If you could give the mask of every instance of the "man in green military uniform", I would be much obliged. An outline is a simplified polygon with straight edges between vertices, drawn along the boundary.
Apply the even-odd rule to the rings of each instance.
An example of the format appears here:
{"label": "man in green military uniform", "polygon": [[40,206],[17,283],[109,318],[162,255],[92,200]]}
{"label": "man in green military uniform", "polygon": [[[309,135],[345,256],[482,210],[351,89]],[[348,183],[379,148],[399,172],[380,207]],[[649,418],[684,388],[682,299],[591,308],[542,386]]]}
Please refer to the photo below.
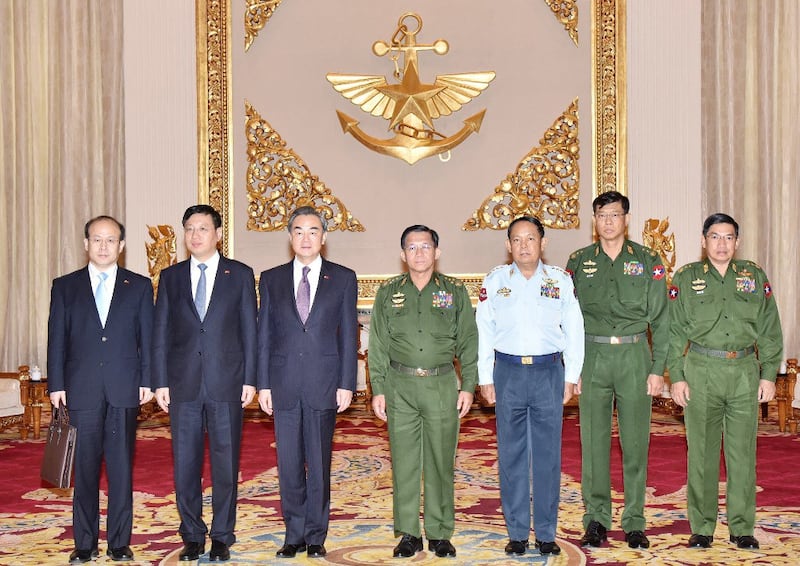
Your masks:
{"label": "man in green military uniform", "polygon": [[[426,226],[415,225],[407,228],[401,236],[401,259],[408,265],[408,272],[385,282],[376,295],[370,323],[368,364],[373,395],[372,408],[378,418],[387,421],[392,461],[394,530],[396,536],[403,536],[393,552],[394,557],[411,557],[423,549],[419,519],[421,478],[424,478],[424,528],[429,550],[440,557],[455,556],[456,551],[450,540],[454,531],[454,463],[460,420],[469,410],[477,382],[477,327],[470,299],[462,281],[436,272],[433,267],[440,254],[438,233]],[[461,366],[461,382],[460,389],[453,358],[458,358]]]}
{"label": "man in green military uniform", "polygon": [[[594,224],[599,241],[573,253],[568,261],[567,270],[572,273],[584,320],[586,347],[581,379],[578,385],[582,452],[582,492],[585,509],[583,523],[585,530],[580,545],[599,547],[607,540],[607,530],[611,528],[610,458],[612,415],[616,405],[623,464],[625,508],[620,522],[630,548],[648,548],[650,543],[645,534],[644,508],[652,397],[662,392],[669,334],[668,307],[665,278],[666,271],[655,252],[625,238],[625,233],[629,220],[629,199],[618,192],[609,190],[593,200]],[[652,351],[648,343],[647,330],[651,333]]]}
{"label": "man in green military uniform", "polygon": [[782,335],[778,311],[771,286],[763,270],[751,261],[732,258],[739,244],[739,225],[727,214],[715,213],[704,221],[701,242],[707,256],[705,260],[688,264],[678,271],[669,290],[671,302],[671,326],[668,365],[674,401],[684,409],[688,449],[688,479],[687,484],[688,516],[692,533],[688,547],[708,548],[713,540],[718,512],[719,455],[724,430],[724,452],[727,475],[727,513],[730,541],[744,549],[756,549],[760,546],[754,535],[756,495],[755,468],[758,405],[774,399],[776,374],[782,357]]}

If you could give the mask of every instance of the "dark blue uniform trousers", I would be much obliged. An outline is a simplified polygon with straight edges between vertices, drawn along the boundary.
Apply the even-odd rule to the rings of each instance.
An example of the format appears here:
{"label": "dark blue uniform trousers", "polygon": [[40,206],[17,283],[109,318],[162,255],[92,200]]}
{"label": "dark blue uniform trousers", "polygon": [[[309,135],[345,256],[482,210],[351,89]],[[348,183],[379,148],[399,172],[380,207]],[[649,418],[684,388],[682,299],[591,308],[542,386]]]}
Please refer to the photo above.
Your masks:
{"label": "dark blue uniform trousers", "polygon": [[534,357],[531,364],[522,364],[518,358],[497,353],[493,376],[496,392],[496,418],[501,502],[509,538],[513,540],[528,540],[531,527],[531,493],[533,497],[533,522],[537,539],[546,542],[555,541],[560,491],[562,423],[564,384],[564,368],[560,353]]}

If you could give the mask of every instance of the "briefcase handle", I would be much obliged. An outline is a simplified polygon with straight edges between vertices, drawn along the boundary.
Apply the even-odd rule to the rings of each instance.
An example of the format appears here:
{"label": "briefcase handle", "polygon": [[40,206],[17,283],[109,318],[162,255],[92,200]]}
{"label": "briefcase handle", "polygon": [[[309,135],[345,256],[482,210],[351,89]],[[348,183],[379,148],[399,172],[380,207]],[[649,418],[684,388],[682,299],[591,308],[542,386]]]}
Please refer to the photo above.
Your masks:
{"label": "briefcase handle", "polygon": [[68,411],[66,406],[59,402],[59,405],[55,408],[53,421],[55,425],[59,426],[64,425],[69,425],[70,421]]}

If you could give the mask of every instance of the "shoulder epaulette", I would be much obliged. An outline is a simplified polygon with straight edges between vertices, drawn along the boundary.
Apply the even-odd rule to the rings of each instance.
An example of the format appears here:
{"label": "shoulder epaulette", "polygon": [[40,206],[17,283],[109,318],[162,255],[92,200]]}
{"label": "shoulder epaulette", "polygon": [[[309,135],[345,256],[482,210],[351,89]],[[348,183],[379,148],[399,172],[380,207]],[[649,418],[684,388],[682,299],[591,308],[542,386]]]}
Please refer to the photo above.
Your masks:
{"label": "shoulder epaulette", "polygon": [[456,277],[451,276],[442,274],[439,274],[442,279],[456,286],[463,286],[464,284],[462,280]]}
{"label": "shoulder epaulette", "polygon": [[400,281],[404,276],[405,278],[406,274],[400,274],[395,276],[394,276],[386,280],[381,283],[380,287],[383,287],[394,283]]}

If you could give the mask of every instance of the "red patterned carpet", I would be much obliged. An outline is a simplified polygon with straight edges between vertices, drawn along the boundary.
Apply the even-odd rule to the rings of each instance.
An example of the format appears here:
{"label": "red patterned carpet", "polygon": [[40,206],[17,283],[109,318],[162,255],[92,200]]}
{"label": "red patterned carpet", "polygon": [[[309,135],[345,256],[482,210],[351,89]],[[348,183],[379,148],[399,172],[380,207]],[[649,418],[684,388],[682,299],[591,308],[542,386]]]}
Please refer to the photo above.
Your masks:
{"label": "red patterned carpet", "polygon": [[[506,557],[502,551],[506,540],[498,495],[493,412],[473,410],[463,422],[457,461],[456,489],[457,523],[453,540],[459,557],[442,561],[426,551],[409,560],[392,559],[391,480],[386,428],[360,406],[347,411],[337,426],[333,472],[332,519],[325,559],[276,560],[274,553],[283,540],[283,526],[280,517],[272,421],[249,411],[244,430],[237,535],[238,541],[232,548],[232,564],[314,563],[319,564],[396,564],[405,563],[490,564],[549,563],[533,549],[521,558]],[[605,548],[585,550],[576,546],[581,534],[580,452],[577,416],[573,409],[565,418],[559,540],[563,553],[548,560],[553,565],[652,563],[662,565],[734,564],[797,565],[800,544],[800,438],[778,433],[773,421],[760,425],[758,461],[758,510],[756,534],[763,546],[759,552],[738,551],[729,541],[723,506],[713,548],[709,550],[688,550],[684,545],[689,533],[685,512],[685,442],[682,422],[671,417],[654,413],[649,469],[647,517],[651,547],[648,551],[627,549],[616,523]],[[0,564],[66,564],[72,546],[70,491],[45,488],[38,477],[43,441],[20,441],[8,430],[0,436]],[[133,549],[139,564],[177,564],[180,542],[173,490],[169,430],[164,417],[152,419],[139,428],[134,482],[135,496]],[[622,498],[618,448],[614,449],[613,487],[617,521]],[[105,556],[104,517],[101,521],[100,563],[112,563]],[[205,495],[210,509],[210,489]]]}

